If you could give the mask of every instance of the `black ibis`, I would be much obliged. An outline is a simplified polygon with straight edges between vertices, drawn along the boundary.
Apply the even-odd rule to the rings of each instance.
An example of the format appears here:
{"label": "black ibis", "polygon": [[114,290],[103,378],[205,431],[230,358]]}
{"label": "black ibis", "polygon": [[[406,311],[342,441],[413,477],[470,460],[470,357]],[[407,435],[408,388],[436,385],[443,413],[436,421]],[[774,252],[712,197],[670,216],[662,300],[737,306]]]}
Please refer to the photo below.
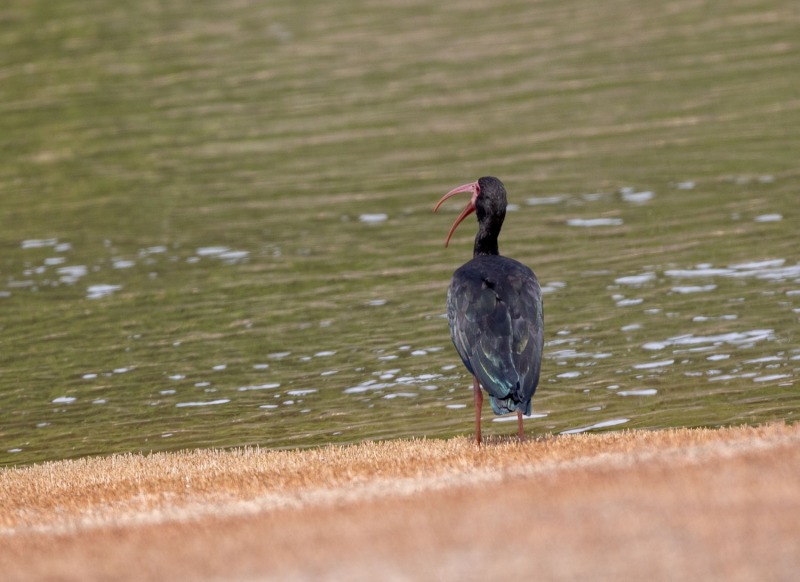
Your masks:
{"label": "black ibis", "polygon": [[465,366],[473,376],[476,434],[476,443],[481,444],[481,412],[483,401],[482,386],[489,395],[494,414],[517,413],[519,439],[524,439],[523,416],[531,414],[531,400],[539,381],[543,341],[543,308],[540,285],[534,272],[521,262],[499,255],[498,238],[506,213],[507,200],[505,186],[496,177],[482,177],[478,181],[460,186],[447,193],[434,207],[435,213],[443,202],[458,193],[468,192],[472,194],[471,199],[452,226],[447,236],[445,247],[460,223],[473,212],[477,214],[478,230],[474,244],[473,258],[455,271],[447,295],[447,313],[452,341]]}

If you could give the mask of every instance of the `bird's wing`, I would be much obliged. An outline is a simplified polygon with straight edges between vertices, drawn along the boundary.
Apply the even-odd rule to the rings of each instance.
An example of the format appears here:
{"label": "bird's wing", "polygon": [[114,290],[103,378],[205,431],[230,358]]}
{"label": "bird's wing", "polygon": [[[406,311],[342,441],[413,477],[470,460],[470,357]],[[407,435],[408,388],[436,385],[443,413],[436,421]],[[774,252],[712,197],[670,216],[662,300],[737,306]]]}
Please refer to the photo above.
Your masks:
{"label": "bird's wing", "polygon": [[461,359],[471,374],[475,375],[475,371],[472,365],[471,358],[473,351],[473,345],[477,340],[479,327],[478,314],[467,307],[474,303],[473,295],[476,295],[474,285],[469,284],[468,280],[459,276],[458,271],[454,276],[448,291],[447,302],[448,319],[452,341]]}
{"label": "bird's wing", "polygon": [[538,384],[541,366],[541,356],[543,347],[544,329],[544,317],[540,286],[535,276],[531,273],[509,277],[508,281],[511,293],[516,299],[510,302],[514,307],[511,314],[512,326],[512,358],[514,362],[514,366],[519,376],[519,398],[523,401],[530,399],[534,393]]}
{"label": "bird's wing", "polygon": [[[495,401],[511,400],[515,403],[524,403],[530,400],[538,383],[543,337],[543,318],[540,289],[535,277],[529,269],[487,274],[465,269],[456,272],[448,292],[448,316],[453,342],[466,367],[476,376]],[[508,406],[501,406],[504,412]]]}

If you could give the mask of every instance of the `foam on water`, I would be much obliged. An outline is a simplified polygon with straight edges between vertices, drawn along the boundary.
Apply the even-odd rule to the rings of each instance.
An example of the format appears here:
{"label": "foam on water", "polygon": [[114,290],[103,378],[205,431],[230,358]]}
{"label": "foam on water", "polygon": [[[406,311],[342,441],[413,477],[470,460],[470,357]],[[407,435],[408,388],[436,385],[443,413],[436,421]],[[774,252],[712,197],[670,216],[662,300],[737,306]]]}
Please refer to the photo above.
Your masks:
{"label": "foam on water", "polygon": [[136,263],[134,261],[122,259],[112,259],[112,267],[115,269],[128,269],[134,267]]}
{"label": "foam on water", "polygon": [[366,214],[362,214],[359,216],[359,220],[364,223],[372,224],[376,224],[384,222],[388,219],[388,215],[384,213],[374,213],[370,214],[368,213]]}
{"label": "foam on water", "polygon": [[671,288],[672,291],[678,293],[682,294],[686,294],[711,291],[717,288],[717,285],[713,284],[706,284],[708,285],[694,286],[676,286]]}
{"label": "foam on water", "polygon": [[241,262],[245,260],[249,257],[249,251],[241,250],[233,250],[228,247],[222,246],[208,246],[196,248],[196,252],[197,257],[208,258],[215,258],[220,260],[227,264],[233,264]]}
{"label": "foam on water", "polygon": [[757,216],[754,220],[757,222],[777,222],[783,219],[782,215],[778,213],[771,213]]}
{"label": "foam on water", "polygon": [[252,385],[239,387],[237,390],[242,392],[246,391],[265,390],[270,390],[275,389],[280,387],[280,383],[272,382],[273,383],[268,383],[257,385]]}
{"label": "foam on water", "polygon": [[758,358],[746,360],[743,362],[746,364],[754,364],[761,363],[776,362],[783,361],[784,358],[780,356],[767,356]]}
{"label": "foam on water", "polygon": [[575,434],[597,429],[620,425],[631,421],[627,418],[619,418],[617,419],[613,419],[596,423],[589,426],[578,428],[561,431],[560,434]]}
{"label": "foam on water", "polygon": [[756,261],[733,264],[726,267],[715,267],[705,264],[688,269],[670,269],[664,271],[665,276],[676,278],[712,278],[717,276],[735,278],[752,278],[777,281],[792,280],[800,281],[800,263],[793,265],[785,265],[785,259],[769,259],[771,260]]}
{"label": "foam on water", "polygon": [[620,194],[623,200],[630,203],[641,204],[650,201],[654,197],[654,193],[651,191],[636,191],[632,188],[627,187],[620,190]]}
{"label": "foam on water", "polygon": [[249,257],[249,251],[239,250],[232,250],[221,253],[218,258],[227,263],[235,263],[243,261]]}
{"label": "foam on water", "polygon": [[623,224],[623,219],[619,218],[594,218],[590,219],[574,218],[567,220],[567,225],[578,227],[591,227],[614,226],[618,226]]}
{"label": "foam on water", "polygon": [[207,401],[185,402],[178,403],[174,406],[181,408],[186,407],[198,407],[211,406],[229,403],[231,399],[216,399],[218,400]]}
{"label": "foam on water", "polygon": [[716,346],[725,344],[736,345],[744,345],[766,340],[770,341],[775,339],[774,330],[770,329],[761,329],[742,332],[735,332],[706,336],[701,336],[690,334],[675,336],[659,342],[647,342],[642,347],[649,350],[661,350],[673,346],[701,346],[704,344],[710,344]]}
{"label": "foam on water", "polygon": [[33,239],[23,240],[21,243],[21,249],[29,249],[49,247],[55,247],[58,243],[57,239],[49,238],[51,239]]}
{"label": "foam on water", "polygon": [[316,389],[296,389],[294,390],[290,390],[286,392],[287,395],[294,396],[304,396],[312,394],[319,391]]}
{"label": "foam on water", "polygon": [[619,307],[626,307],[638,305],[644,302],[642,298],[627,298],[625,299],[621,299],[616,301],[616,305]]}
{"label": "foam on water", "polygon": [[590,193],[586,193],[581,195],[582,199],[588,202],[594,202],[599,201],[603,199],[608,198],[607,194],[600,192],[592,192]]}
{"label": "foam on water", "polygon": [[87,288],[87,299],[98,299],[107,297],[122,289],[122,285],[100,284],[92,285]]}
{"label": "foam on water", "polygon": [[157,245],[141,249],[140,248],[139,255],[144,256],[154,254],[159,254],[167,252],[167,247],[162,245]]}
{"label": "foam on water", "polygon": [[61,396],[63,397],[58,397],[52,400],[52,403],[57,404],[69,404],[74,403],[77,399],[76,397],[66,396]]}
{"label": "foam on water", "polygon": [[555,292],[560,289],[566,287],[566,282],[555,281],[541,287],[542,294],[547,294]]}
{"label": "foam on water", "polygon": [[730,265],[730,268],[741,270],[753,270],[775,268],[782,267],[785,263],[785,259],[773,259],[769,260],[747,262]]}
{"label": "foam on water", "polygon": [[672,269],[664,271],[664,275],[671,277],[678,278],[709,277],[724,275],[729,275],[732,273],[731,269],[719,268],[699,268],[695,269]]}
{"label": "foam on water", "polygon": [[648,271],[638,275],[625,276],[614,279],[616,284],[625,285],[639,286],[651,281],[655,280],[657,274]]}
{"label": "foam on water", "polygon": [[545,356],[556,360],[563,360],[577,358],[604,359],[609,357],[613,354],[602,352],[595,353],[589,352],[580,352],[571,348],[553,351],[549,351]]}
{"label": "foam on water", "polygon": [[[509,422],[516,422],[518,418],[516,413],[513,414],[495,417],[492,418],[492,422],[502,423]],[[548,415],[545,413],[533,413],[530,415],[522,415],[523,421],[526,420],[542,418],[546,417]]]}
{"label": "foam on water", "polygon": [[[342,393],[349,394],[356,394],[396,387],[397,386],[405,386],[423,384],[429,384],[430,380],[441,377],[441,374],[425,373],[415,376],[405,376],[394,378],[394,373],[376,373],[382,378],[388,375],[392,377],[385,379],[394,381],[386,382],[379,382],[373,379],[367,380],[355,386],[344,389]],[[430,390],[436,390],[435,386],[426,385],[420,388]],[[393,372],[400,372],[398,370]]]}
{"label": "foam on water", "polygon": [[662,367],[669,366],[675,363],[673,359],[668,359],[670,360],[665,360],[632,365],[634,369],[649,369]]}
{"label": "foam on water", "polygon": [[549,205],[558,204],[564,202],[569,197],[562,195],[552,195],[554,196],[531,197],[527,198],[526,204],[530,206]]}
{"label": "foam on water", "polygon": [[220,246],[208,246],[206,247],[200,247],[196,249],[196,254],[201,257],[218,256],[230,250],[228,247]]}
{"label": "foam on water", "polygon": [[78,281],[82,277],[86,276],[88,272],[87,266],[83,265],[76,265],[72,266],[66,266],[57,268],[56,271],[60,276],[60,281],[67,284],[72,284]]}
{"label": "foam on water", "polygon": [[718,317],[704,316],[694,316],[692,319],[693,322],[704,322],[714,320],[734,320],[738,319],[738,315],[734,314],[723,315]]}
{"label": "foam on water", "polygon": [[753,380],[755,382],[768,382],[790,378],[793,376],[786,374],[773,374],[771,375],[767,375],[754,377]]}

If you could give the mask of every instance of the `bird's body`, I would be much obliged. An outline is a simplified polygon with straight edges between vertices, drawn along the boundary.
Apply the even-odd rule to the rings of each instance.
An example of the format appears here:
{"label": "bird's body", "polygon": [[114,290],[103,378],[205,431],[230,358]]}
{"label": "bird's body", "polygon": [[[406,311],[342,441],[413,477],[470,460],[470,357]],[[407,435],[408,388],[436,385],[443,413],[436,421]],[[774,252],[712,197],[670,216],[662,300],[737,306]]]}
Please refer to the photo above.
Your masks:
{"label": "bird's body", "polygon": [[510,258],[490,255],[476,257],[455,271],[448,293],[447,303],[451,337],[458,353],[467,368],[478,380],[490,396],[492,408],[496,414],[506,414],[519,410],[526,415],[531,414],[531,400],[539,380],[541,347],[543,342],[543,318],[540,287],[535,275],[528,267]]}
{"label": "bird's body", "polygon": [[456,270],[448,290],[447,309],[451,337],[459,355],[474,379],[473,383],[476,408],[476,440],[480,443],[480,415],[483,397],[480,386],[489,394],[495,414],[518,413],[519,437],[523,437],[522,415],[531,413],[531,399],[539,382],[544,326],[540,285],[533,271],[518,261],[499,255],[497,238],[505,216],[506,194],[502,183],[497,178],[485,177],[476,182],[464,185],[450,192],[440,202],[459,192],[473,191],[473,198],[451,229],[448,239],[460,222],[473,211],[477,213],[479,226],[472,259]]}

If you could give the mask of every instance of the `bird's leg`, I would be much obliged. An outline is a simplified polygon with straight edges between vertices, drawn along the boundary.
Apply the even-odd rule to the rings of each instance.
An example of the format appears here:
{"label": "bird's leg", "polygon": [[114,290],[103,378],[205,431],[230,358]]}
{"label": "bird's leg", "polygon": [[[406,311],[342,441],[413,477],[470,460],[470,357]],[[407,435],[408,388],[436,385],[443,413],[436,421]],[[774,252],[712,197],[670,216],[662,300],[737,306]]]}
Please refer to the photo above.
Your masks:
{"label": "bird's leg", "polygon": [[477,378],[473,377],[474,398],[475,408],[476,438],[476,444],[481,445],[481,413],[483,401],[483,395]]}
{"label": "bird's leg", "polygon": [[517,410],[518,422],[518,434],[520,441],[524,441],[525,440],[523,424],[523,414],[521,410]]}

